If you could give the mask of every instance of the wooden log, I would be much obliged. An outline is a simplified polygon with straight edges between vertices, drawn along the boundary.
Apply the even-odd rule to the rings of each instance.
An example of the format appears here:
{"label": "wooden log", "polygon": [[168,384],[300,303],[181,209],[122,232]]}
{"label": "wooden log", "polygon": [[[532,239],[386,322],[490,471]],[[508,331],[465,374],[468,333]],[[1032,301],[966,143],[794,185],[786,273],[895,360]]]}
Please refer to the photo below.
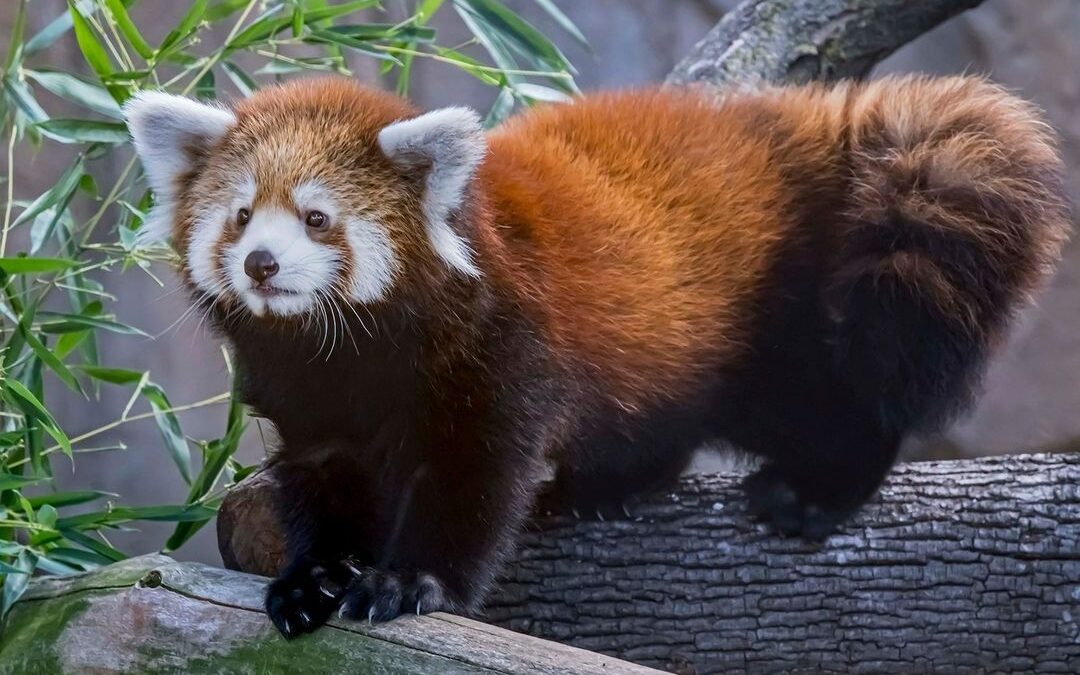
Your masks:
{"label": "wooden log", "polygon": [[57,673],[364,673],[482,675],[609,675],[616,672],[643,675],[657,671],[446,614],[404,617],[392,623],[374,625],[338,619],[312,635],[287,643],[261,612],[265,579],[195,563],[179,563],[163,556],[149,555],[119,563],[85,575],[37,579],[11,610],[0,633],[0,674]]}
{"label": "wooden log", "polygon": [[[482,618],[500,626],[655,667],[687,673],[848,673],[1075,672],[1080,656],[1080,454],[1016,456],[900,465],[876,499],[840,533],[819,545],[777,537],[747,517],[735,476],[687,476],[674,491],[631,507],[630,517],[601,522],[549,516],[538,518],[524,535],[521,549]],[[243,567],[273,573],[273,560],[258,557],[233,561]],[[274,492],[266,477],[245,499],[265,499]],[[261,523],[264,541],[278,537],[271,524]]]}
{"label": "wooden log", "polygon": [[1077,672],[1080,654],[1080,454],[1015,456],[965,461],[913,463],[900,466],[879,495],[843,532],[820,545],[778,538],[748,519],[733,479],[707,475],[685,479],[676,491],[634,508],[630,519],[608,522],[576,522],[563,518],[542,518],[524,538],[521,552],[489,606],[486,619],[505,627],[660,668],[699,673],[900,673]]}

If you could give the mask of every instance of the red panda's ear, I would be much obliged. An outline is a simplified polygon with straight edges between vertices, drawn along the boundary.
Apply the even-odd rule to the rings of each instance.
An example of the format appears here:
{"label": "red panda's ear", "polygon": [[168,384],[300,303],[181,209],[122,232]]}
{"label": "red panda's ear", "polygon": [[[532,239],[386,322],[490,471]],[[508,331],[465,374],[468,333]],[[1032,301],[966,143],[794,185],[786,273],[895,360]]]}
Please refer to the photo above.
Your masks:
{"label": "red panda's ear", "polygon": [[124,105],[124,115],[156,202],[154,210],[140,231],[139,238],[146,243],[166,240],[171,229],[173,203],[176,197],[177,179],[192,169],[199,152],[216,142],[236,120],[229,110],[200,103],[184,97],[158,92],[139,92]]}
{"label": "red panda's ear", "polygon": [[389,125],[380,132],[378,142],[384,154],[397,165],[407,171],[427,171],[424,207],[427,231],[434,250],[452,268],[470,276],[479,276],[480,272],[473,261],[472,251],[466,239],[450,226],[450,216],[461,206],[466,189],[486,151],[486,142],[479,116],[474,111],[464,108],[444,108]]}

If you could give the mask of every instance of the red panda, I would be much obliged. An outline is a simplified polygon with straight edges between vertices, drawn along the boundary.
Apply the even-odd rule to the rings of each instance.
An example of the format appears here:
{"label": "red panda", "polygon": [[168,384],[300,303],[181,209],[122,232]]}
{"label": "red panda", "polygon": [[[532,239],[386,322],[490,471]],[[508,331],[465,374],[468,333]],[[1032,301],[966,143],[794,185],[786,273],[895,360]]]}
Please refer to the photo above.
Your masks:
{"label": "red panda", "polygon": [[269,465],[281,484],[280,510],[292,561],[268,589],[265,609],[286,638],[316,629],[336,610],[348,617],[387,621],[403,612],[470,611],[478,607],[539,495],[545,462],[557,467],[546,502],[592,511],[677,477],[699,443],[722,438],[765,459],[745,483],[750,511],[782,533],[824,538],[878,489],[905,435],[938,427],[969,402],[987,356],[1057,258],[1069,227],[1055,140],[1032,107],[979,78],[913,78],[767,89],[718,96],[669,89],[597,94],[527,112],[486,134],[472,111],[454,107],[421,114],[405,100],[340,79],[299,81],[261,91],[227,109],[154,92],[136,96],[125,113],[157,203],[142,236],[172,239],[195,304],[204,307],[236,356],[244,401],[275,426],[282,444]]}

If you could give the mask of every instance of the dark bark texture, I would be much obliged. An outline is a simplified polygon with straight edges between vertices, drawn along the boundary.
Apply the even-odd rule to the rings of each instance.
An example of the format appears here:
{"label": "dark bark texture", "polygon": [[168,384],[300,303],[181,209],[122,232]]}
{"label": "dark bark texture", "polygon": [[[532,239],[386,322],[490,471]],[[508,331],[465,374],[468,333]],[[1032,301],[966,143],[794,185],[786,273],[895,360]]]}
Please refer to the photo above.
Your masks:
{"label": "dark bark texture", "polygon": [[[900,465],[880,493],[842,532],[819,545],[778,537],[747,517],[735,475],[685,477],[676,490],[630,507],[630,517],[604,521],[551,517],[537,518],[522,539],[522,548],[481,618],[500,626],[645,665],[683,673],[1056,673],[1077,672],[1080,655],[1080,454],[1016,456]],[[280,561],[273,547],[231,549],[232,541],[277,541],[272,521],[247,522],[227,511],[218,531],[228,565],[272,575]],[[273,498],[273,486],[263,477],[237,487],[238,499],[226,502],[226,510]]]}
{"label": "dark bark texture", "polygon": [[748,520],[734,479],[716,476],[687,477],[674,492],[633,507],[630,519],[600,522],[556,518],[540,519],[524,538],[521,552],[487,610],[486,619],[501,626],[659,668],[688,673],[788,672],[895,673],[1077,672],[1080,658],[1080,455],[1030,455],[952,462],[916,463],[899,466],[881,493],[843,532],[820,545],[781,539]]}
{"label": "dark bark texture", "polygon": [[901,46],[955,15],[981,4],[982,0],[745,0],[729,13],[675,68],[666,80],[671,85],[703,84],[713,86],[767,82],[804,82],[864,76],[879,61]]}

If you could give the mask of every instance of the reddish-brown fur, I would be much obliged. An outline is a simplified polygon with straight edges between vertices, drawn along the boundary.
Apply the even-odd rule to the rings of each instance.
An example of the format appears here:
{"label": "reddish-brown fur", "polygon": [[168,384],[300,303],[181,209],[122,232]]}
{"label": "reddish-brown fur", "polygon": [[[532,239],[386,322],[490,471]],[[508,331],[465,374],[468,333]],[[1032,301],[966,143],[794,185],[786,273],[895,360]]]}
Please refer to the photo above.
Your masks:
{"label": "reddish-brown fur", "polygon": [[[391,618],[414,600],[418,610],[472,608],[481,600],[538,493],[537,464],[544,458],[557,463],[554,502],[599,507],[676,475],[699,442],[724,438],[768,460],[746,483],[752,509],[782,531],[822,537],[871,495],[885,476],[906,433],[936,426],[966,404],[991,347],[1057,257],[1069,226],[1052,137],[1031,107],[983,80],[906,78],[859,84],[779,88],[725,95],[665,89],[590,95],[572,104],[540,107],[487,134],[488,153],[449,224],[472,247],[479,278],[453,271],[434,253],[423,222],[424,173],[393,164],[378,148],[378,131],[416,113],[406,102],[341,80],[300,82],[264,91],[235,107],[238,120],[182,185],[176,224],[181,252],[197,204],[212,197],[242,167],[254,167],[257,201],[290,207],[289,187],[314,176],[348,199],[346,208],[384,225],[402,265],[387,298],[364,307],[376,325],[371,340],[312,364],[309,333],[279,330],[282,321],[239,322],[223,310],[217,320],[237,351],[246,399],[275,423],[285,444],[276,462],[295,561],[268,593],[267,610],[287,636],[313,629],[344,601],[347,616]],[[343,252],[348,242],[324,234]]]}

